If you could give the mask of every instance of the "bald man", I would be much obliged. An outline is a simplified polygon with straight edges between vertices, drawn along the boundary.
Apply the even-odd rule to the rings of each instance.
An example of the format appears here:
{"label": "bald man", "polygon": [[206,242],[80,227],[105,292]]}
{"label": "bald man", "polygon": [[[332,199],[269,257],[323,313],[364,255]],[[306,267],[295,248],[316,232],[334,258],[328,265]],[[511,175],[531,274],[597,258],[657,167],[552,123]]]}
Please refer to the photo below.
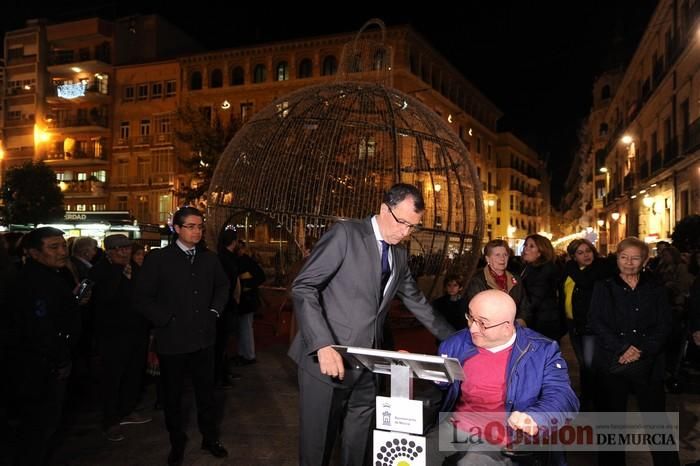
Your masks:
{"label": "bald man", "polygon": [[[439,355],[458,358],[464,370],[464,380],[441,386],[446,392],[441,412],[440,426],[428,434],[428,455],[432,460],[427,463],[438,465],[449,456],[463,457],[458,464],[511,464],[510,459],[501,454],[501,448],[518,436],[543,434],[555,418],[558,426],[578,413],[579,402],[570,384],[567,367],[556,342],[530,329],[515,324],[516,304],[508,294],[498,290],[486,290],[472,297],[466,316],[468,327],[445,340],[439,348]],[[505,426],[501,430],[505,435],[482,435],[485,426],[494,421]],[[451,452],[439,447],[451,442],[454,448]],[[479,445],[473,444],[476,438],[486,442]],[[463,451],[455,454],[455,449]]]}

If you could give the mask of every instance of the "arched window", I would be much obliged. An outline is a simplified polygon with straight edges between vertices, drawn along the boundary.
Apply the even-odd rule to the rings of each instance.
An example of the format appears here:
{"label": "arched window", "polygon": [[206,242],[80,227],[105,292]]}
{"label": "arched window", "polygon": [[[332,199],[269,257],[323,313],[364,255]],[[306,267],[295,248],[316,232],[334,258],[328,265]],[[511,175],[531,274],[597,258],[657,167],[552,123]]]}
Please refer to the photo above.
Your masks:
{"label": "arched window", "polygon": [[322,68],[322,75],[325,76],[333,75],[337,73],[337,61],[335,57],[331,55],[324,57]]}
{"label": "arched window", "polygon": [[609,99],[611,96],[611,90],[609,85],[606,85],[602,88],[601,93],[601,99],[606,100],[604,99]]}
{"label": "arched window", "polygon": [[312,76],[312,63],[310,59],[306,58],[301,60],[299,64],[298,74],[297,78],[308,78]]}
{"label": "arched window", "polygon": [[199,71],[195,71],[191,73],[190,80],[190,90],[198,90],[202,89],[202,73]]}
{"label": "arched window", "polygon": [[259,64],[255,66],[253,76],[253,82],[256,83],[261,83],[266,81],[266,69],[264,65],[263,64]]}
{"label": "arched window", "polygon": [[375,53],[373,59],[373,70],[382,70],[386,68],[386,53],[384,49],[378,49]]}
{"label": "arched window", "polygon": [[286,61],[282,61],[277,64],[276,69],[275,80],[278,81],[284,81],[289,80],[289,69],[288,65]]}
{"label": "arched window", "polygon": [[236,66],[231,70],[230,81],[230,85],[234,86],[239,85],[243,85],[244,83],[244,71],[242,67],[238,66]]}
{"label": "arched window", "polygon": [[210,77],[210,88],[219,88],[223,86],[223,74],[221,70],[217,68],[212,71]]}
{"label": "arched window", "polygon": [[413,52],[409,50],[409,56],[410,70],[412,74],[417,75],[419,74],[419,70],[418,61],[416,56]]}

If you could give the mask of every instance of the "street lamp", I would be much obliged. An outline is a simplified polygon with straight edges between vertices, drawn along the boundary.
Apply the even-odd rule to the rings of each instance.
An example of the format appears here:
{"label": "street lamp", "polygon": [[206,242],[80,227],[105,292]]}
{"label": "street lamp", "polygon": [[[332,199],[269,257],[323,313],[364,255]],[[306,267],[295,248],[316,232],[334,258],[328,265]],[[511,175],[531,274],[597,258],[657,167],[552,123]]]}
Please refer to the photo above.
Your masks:
{"label": "street lamp", "polygon": [[620,217],[620,213],[618,212],[614,212],[610,214],[613,221],[618,221]]}
{"label": "street lamp", "polygon": [[623,136],[620,141],[627,145],[631,144],[633,140],[633,138],[629,135],[623,135]]}
{"label": "street lamp", "polygon": [[598,218],[597,223],[600,229],[601,228],[604,226],[605,222],[603,219],[599,219]]}

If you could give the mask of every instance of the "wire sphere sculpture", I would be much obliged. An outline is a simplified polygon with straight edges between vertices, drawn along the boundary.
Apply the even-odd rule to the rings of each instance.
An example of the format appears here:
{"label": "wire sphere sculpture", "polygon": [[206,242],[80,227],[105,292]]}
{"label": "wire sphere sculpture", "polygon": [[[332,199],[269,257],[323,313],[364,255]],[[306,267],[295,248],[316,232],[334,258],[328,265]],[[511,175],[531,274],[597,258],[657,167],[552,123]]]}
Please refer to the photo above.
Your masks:
{"label": "wire sphere sculpture", "polygon": [[318,238],[335,222],[350,218],[364,218],[379,211],[383,193],[396,182],[411,183],[421,190],[426,202],[422,228],[406,241],[412,272],[428,297],[441,293],[445,273],[457,273],[468,279],[476,267],[483,230],[484,210],[478,175],[468,150],[451,127],[419,100],[379,82],[359,81],[340,81],[304,88],[278,99],[258,113],[238,131],[223,153],[213,176],[207,200],[209,235],[217,235],[226,228],[237,228],[239,239],[251,241],[260,256],[268,256],[274,264],[279,285],[283,283],[288,266],[299,259],[304,245],[311,238]]}

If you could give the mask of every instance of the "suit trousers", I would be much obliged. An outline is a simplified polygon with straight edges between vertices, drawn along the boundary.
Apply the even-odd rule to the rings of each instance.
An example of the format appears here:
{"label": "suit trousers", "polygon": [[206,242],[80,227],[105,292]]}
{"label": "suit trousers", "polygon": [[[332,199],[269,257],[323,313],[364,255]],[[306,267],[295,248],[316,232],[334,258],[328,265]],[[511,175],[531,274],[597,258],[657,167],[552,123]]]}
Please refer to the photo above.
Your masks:
{"label": "suit trousers", "polygon": [[194,352],[182,354],[159,354],[161,377],[163,387],[164,403],[164,411],[166,426],[170,436],[171,445],[180,446],[185,442],[185,436],[182,415],[182,399],[185,376],[189,371],[194,389],[197,411],[198,426],[204,440],[209,442],[218,440],[216,428],[216,414],[214,392],[214,364],[215,350],[213,345]]}
{"label": "suit trousers", "polygon": [[341,453],[341,464],[345,466],[361,466],[367,462],[371,453],[371,433],[374,420],[376,388],[373,374],[366,370],[361,371],[351,386],[340,388],[320,380],[302,369],[298,370],[300,392],[300,466],[328,466],[338,431],[342,424]]}
{"label": "suit trousers", "polygon": [[148,343],[148,335],[144,332],[135,332],[133,337],[125,334],[105,336],[100,338],[100,350],[102,366],[101,386],[103,401],[103,417],[102,426],[104,430],[119,423],[122,417],[129,415],[136,408],[140,394],[142,378],[145,368]]}

